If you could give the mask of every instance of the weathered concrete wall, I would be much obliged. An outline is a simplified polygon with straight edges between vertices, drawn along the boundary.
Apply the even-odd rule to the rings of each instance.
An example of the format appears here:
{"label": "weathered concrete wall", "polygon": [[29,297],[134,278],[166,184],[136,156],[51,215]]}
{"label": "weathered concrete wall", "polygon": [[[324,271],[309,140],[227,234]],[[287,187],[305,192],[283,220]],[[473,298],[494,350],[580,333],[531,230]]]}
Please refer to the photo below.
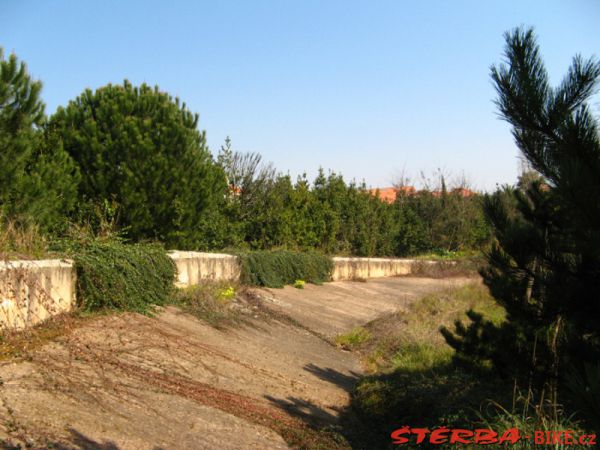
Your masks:
{"label": "weathered concrete wall", "polygon": [[436,264],[436,261],[425,261],[410,259],[372,258],[346,257],[333,257],[334,268],[332,276],[332,281],[375,278],[397,276],[410,274],[418,265],[425,264]]}
{"label": "weathered concrete wall", "polygon": [[[20,329],[37,324],[51,316],[71,310],[75,304],[75,290],[76,274],[72,261],[50,260],[16,261],[0,262],[0,328]],[[237,256],[226,254],[177,251],[168,253],[175,263],[177,270],[176,286],[183,287],[197,285],[204,280],[225,280],[238,281],[240,277],[240,264]],[[334,257],[333,281],[374,278],[406,275],[418,270],[424,264],[436,264],[436,262],[407,259]]]}
{"label": "weathered concrete wall", "polygon": [[36,261],[10,261],[0,262],[0,328],[20,329],[34,325],[54,315],[71,310],[75,304],[75,284],[76,276],[72,261],[52,260],[38,260]]}
{"label": "weathered concrete wall", "polygon": [[237,281],[240,277],[240,268],[237,256],[226,254],[194,252],[180,251],[173,251],[168,253],[175,263],[177,270],[177,280],[176,285],[180,287],[190,286],[199,284],[203,280],[228,280]]}
{"label": "weathered concrete wall", "polygon": [[[176,284],[181,287],[199,284],[203,280],[239,280],[240,276],[239,260],[236,256],[225,254],[177,251],[173,251],[168,254],[175,262],[178,272]],[[397,276],[410,274],[417,265],[424,264],[435,264],[435,262],[409,259],[374,258],[344,257],[333,257],[334,268],[332,276],[333,281],[343,280],[362,279]]]}

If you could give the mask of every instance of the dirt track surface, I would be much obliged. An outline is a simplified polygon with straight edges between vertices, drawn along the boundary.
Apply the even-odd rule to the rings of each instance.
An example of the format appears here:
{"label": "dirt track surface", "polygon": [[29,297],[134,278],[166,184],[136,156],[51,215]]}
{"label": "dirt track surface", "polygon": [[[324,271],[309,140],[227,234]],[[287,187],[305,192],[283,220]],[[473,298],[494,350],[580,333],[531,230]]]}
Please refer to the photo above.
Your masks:
{"label": "dirt track surface", "polygon": [[287,286],[283,289],[262,289],[262,298],[275,309],[291,317],[312,330],[330,338],[375,319],[387,313],[403,310],[410,303],[432,292],[460,285],[466,282],[473,282],[473,278],[456,277],[444,279],[434,279],[422,277],[393,277],[374,279],[365,282],[355,282],[343,281],[327,283],[321,286],[308,285],[302,290]]}
{"label": "dirt track surface", "polygon": [[337,282],[319,286],[307,285],[305,289],[257,290],[260,301],[276,314],[250,314],[246,324],[222,330],[218,330],[173,307],[168,307],[154,318],[131,313],[96,318],[23,359],[3,362],[0,367],[0,438],[10,442],[31,440],[35,446],[51,441],[56,448],[121,449],[282,449],[306,428],[306,423],[335,423],[338,413],[348,402],[350,390],[362,369],[353,355],[335,348],[326,339],[389,312],[400,310],[409,302],[430,292],[468,281],[464,279],[439,280],[407,277],[372,280],[366,282]]}

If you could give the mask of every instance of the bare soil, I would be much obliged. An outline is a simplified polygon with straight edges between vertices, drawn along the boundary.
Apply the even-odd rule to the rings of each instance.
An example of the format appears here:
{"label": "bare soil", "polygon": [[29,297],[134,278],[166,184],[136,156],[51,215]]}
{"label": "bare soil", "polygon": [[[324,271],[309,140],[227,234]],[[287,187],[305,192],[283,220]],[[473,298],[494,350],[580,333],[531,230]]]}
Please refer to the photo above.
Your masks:
{"label": "bare soil", "polygon": [[347,405],[350,391],[363,370],[355,356],[329,344],[333,337],[387,313],[402,310],[409,303],[428,293],[471,281],[467,278],[436,279],[404,277],[354,282],[333,282],[321,286],[307,285],[302,290],[293,288],[253,290],[245,307],[246,320],[234,327],[217,329],[174,307],[163,308],[154,318],[132,313],[100,317],[82,322],[71,331],[21,356],[0,362],[0,446],[21,445],[37,448],[90,449],[255,449],[311,448],[311,443],[326,448],[344,448],[345,444],[327,434],[314,431],[323,426],[335,426],[340,411]]}

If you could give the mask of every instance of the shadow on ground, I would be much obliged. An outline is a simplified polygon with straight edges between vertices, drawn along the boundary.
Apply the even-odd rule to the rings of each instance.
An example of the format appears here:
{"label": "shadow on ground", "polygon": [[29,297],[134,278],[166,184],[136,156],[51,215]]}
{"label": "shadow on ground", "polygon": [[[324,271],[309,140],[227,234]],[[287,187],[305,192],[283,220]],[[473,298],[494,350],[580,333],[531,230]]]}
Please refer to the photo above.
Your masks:
{"label": "shadow on ground", "polygon": [[[74,429],[70,429],[71,438],[73,443],[73,447],[55,447],[59,449],[70,450],[74,448],[84,450],[126,450],[120,447],[113,442],[106,440],[99,442],[87,437],[81,433]],[[152,449],[155,450],[166,450],[161,447],[157,446]]]}
{"label": "shadow on ground", "polygon": [[326,381],[341,387],[351,394],[350,404],[345,408],[332,411],[300,398],[290,397],[283,399],[265,396],[271,403],[300,419],[312,428],[333,430],[342,435],[352,449],[394,448],[390,436],[392,431],[403,426],[436,428],[441,426],[473,428],[474,424],[481,423],[481,412],[489,403],[490,398],[510,398],[510,387],[505,386],[492,376],[484,376],[466,371],[449,364],[440,365],[426,370],[398,370],[388,373],[360,377],[357,373],[344,374],[333,369],[310,364],[305,366],[304,370]]}
{"label": "shadow on ground", "polygon": [[[127,450],[124,448],[119,446],[114,442],[109,440],[97,441],[88,437],[76,430],[72,428],[68,430],[71,436],[70,439],[71,442],[67,444],[63,443],[49,443],[43,447],[31,447],[26,444],[25,448],[44,449],[69,450]],[[0,442],[0,448],[4,450],[20,450],[24,447],[21,444],[13,443],[6,441],[4,442]],[[159,446],[155,446],[152,450],[166,450]]]}
{"label": "shadow on ground", "polygon": [[350,370],[348,375],[331,368],[321,368],[312,363],[304,366],[304,370],[324,381],[329,382],[338,386],[349,392],[353,389],[361,374],[351,371]]}
{"label": "shadow on ground", "polygon": [[[337,424],[339,417],[343,410],[338,408],[332,408],[326,409],[316,404],[305,399],[290,396],[284,399],[266,395],[266,399],[289,414],[302,420],[306,423],[313,427],[333,426]],[[349,394],[353,389],[360,376],[359,374],[351,371],[347,374],[331,368],[321,368],[312,363],[304,366],[303,369],[320,379],[342,388]]]}

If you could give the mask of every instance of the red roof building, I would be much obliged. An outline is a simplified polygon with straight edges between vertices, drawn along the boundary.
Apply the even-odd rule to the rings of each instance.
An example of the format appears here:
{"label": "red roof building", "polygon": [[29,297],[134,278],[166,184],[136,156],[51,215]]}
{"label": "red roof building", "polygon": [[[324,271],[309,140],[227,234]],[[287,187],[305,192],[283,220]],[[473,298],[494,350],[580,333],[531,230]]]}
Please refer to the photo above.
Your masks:
{"label": "red roof building", "polygon": [[474,195],[475,193],[469,189],[465,188],[456,188],[452,190],[452,193],[460,195],[463,197],[470,197]]}
{"label": "red roof building", "polygon": [[[399,193],[410,196],[415,195],[419,192],[412,186],[403,186],[398,188],[393,187],[369,189],[369,192],[374,196],[378,194],[381,200],[390,204],[395,202]],[[475,195],[475,193],[469,189],[465,188],[456,188],[451,191],[451,194],[459,195],[465,198]],[[441,197],[441,190],[431,191],[431,194],[435,197]],[[427,192],[426,190],[421,192]]]}
{"label": "red roof building", "polygon": [[394,187],[369,189],[372,195],[377,195],[378,192],[381,200],[391,204],[395,202],[397,197],[399,193],[406,195],[412,195],[416,194],[416,189],[412,186],[403,186],[398,188]]}

